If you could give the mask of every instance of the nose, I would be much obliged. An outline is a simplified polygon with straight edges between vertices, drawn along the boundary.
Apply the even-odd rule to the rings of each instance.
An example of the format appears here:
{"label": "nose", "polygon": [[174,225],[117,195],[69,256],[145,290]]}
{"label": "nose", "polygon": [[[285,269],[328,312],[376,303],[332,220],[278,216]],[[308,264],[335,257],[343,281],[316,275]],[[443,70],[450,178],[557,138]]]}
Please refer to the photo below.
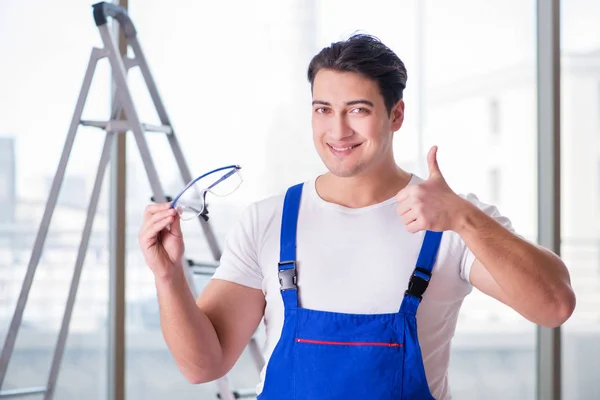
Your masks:
{"label": "nose", "polygon": [[331,139],[336,140],[341,140],[352,136],[354,133],[344,115],[334,116],[331,127],[330,134]]}

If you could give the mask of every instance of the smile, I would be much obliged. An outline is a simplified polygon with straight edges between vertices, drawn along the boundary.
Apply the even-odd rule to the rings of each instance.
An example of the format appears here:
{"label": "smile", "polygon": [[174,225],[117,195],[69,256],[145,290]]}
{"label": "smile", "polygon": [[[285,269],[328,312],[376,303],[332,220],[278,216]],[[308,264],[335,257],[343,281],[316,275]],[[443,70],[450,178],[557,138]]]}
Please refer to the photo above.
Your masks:
{"label": "smile", "polygon": [[339,153],[349,152],[349,151],[354,149],[360,146],[363,143],[359,143],[359,144],[352,145],[344,147],[338,147],[328,144],[328,145],[334,152]]}

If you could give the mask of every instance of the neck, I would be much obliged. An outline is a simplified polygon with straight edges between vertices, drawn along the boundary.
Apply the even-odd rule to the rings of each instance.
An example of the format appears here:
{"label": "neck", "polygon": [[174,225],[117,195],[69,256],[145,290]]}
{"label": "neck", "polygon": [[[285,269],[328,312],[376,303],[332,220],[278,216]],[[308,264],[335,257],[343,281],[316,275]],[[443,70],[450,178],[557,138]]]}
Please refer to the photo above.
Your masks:
{"label": "neck", "polygon": [[409,183],[412,175],[406,172],[394,164],[393,167],[384,169],[380,171],[362,174],[358,176],[348,177],[339,177],[329,173],[319,176],[316,181],[316,190],[319,196],[325,201],[351,208],[359,208],[377,204],[389,199],[394,196]]}

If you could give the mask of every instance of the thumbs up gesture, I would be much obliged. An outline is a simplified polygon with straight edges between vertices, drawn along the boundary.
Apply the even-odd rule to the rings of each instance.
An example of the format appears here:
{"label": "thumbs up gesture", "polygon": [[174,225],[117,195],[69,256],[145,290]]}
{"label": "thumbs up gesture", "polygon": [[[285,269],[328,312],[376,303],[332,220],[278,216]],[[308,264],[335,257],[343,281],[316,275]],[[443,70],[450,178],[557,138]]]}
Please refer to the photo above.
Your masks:
{"label": "thumbs up gesture", "polygon": [[424,230],[440,231],[455,230],[462,211],[469,205],[468,201],[462,198],[452,191],[443,176],[437,161],[437,146],[433,146],[429,152],[427,158],[429,173],[428,179],[415,185],[408,185],[397,194],[396,198],[398,202],[397,211],[409,232],[414,233]]}

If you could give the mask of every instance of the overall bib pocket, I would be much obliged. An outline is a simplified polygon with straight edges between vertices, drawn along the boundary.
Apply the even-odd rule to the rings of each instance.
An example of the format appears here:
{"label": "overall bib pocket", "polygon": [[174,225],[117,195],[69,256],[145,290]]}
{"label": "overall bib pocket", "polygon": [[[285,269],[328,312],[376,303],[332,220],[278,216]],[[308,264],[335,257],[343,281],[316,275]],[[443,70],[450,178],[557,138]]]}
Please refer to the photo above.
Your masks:
{"label": "overall bib pocket", "polygon": [[294,344],[295,360],[296,387],[301,390],[305,397],[319,399],[371,399],[378,400],[401,398],[401,386],[396,377],[401,376],[404,358],[403,343],[378,341],[326,340],[303,337],[297,337]]}

